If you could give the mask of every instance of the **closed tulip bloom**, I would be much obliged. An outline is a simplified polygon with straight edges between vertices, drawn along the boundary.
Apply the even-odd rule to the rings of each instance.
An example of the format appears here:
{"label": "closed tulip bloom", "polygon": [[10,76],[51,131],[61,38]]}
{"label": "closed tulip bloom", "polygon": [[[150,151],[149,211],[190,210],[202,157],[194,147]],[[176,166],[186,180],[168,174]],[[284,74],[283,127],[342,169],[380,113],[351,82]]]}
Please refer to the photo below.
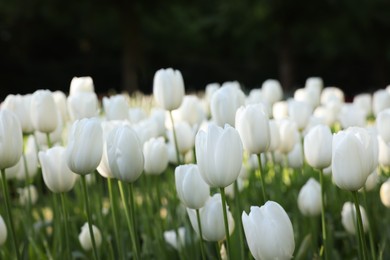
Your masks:
{"label": "closed tulip bloom", "polygon": [[298,206],[301,213],[305,216],[318,216],[321,212],[321,208],[322,204],[321,199],[321,187],[319,183],[313,178],[310,178],[301,189],[298,195]]}
{"label": "closed tulip bloom", "polygon": [[238,82],[225,82],[213,95],[211,101],[211,113],[213,121],[218,125],[222,127],[226,124],[233,126],[235,125],[235,117],[237,109],[242,106],[245,102],[245,95],[241,90]]}
{"label": "closed tulip bloom", "polygon": [[312,114],[312,107],[307,103],[302,101],[290,100],[289,99],[288,106],[288,111],[290,119],[296,123],[299,130],[301,131],[305,128],[309,121],[310,117]]}
{"label": "closed tulip bloom", "polygon": [[13,112],[6,110],[0,110],[0,170],[4,169],[9,168],[17,164],[20,159],[22,155],[23,149],[23,138],[22,129],[19,121]]}
{"label": "closed tulip bloom", "polygon": [[390,143],[386,143],[381,136],[378,136],[379,151],[378,160],[379,164],[382,166],[386,167],[390,166]]}
{"label": "closed tulip bloom", "polygon": [[58,114],[56,105],[53,96],[52,92],[48,90],[38,90],[33,93],[31,99],[30,114],[33,127],[38,131],[45,133],[49,133],[54,131],[57,127],[58,121]]}
{"label": "closed tulip bloom", "polygon": [[344,131],[341,131],[334,135],[332,145],[332,174],[334,182],[339,188],[351,191],[356,191],[363,187],[369,174],[375,169],[378,163],[378,144],[376,136],[363,128],[355,127],[351,127]]}
{"label": "closed tulip bloom", "polygon": [[322,78],[318,77],[311,77],[307,79],[305,83],[305,89],[310,97],[311,97],[311,101],[313,102],[315,108],[316,107],[320,104],[320,99],[322,90],[324,86],[324,84]]}
{"label": "closed tulip bloom", "polygon": [[288,105],[287,101],[277,101],[279,102],[275,102],[272,107],[272,113],[273,117],[275,120],[279,120],[288,118]]}
{"label": "closed tulip bloom", "polygon": [[85,92],[94,92],[94,86],[92,78],[88,76],[83,76],[85,77],[73,77],[72,81],[71,79],[69,95],[74,95],[78,93]]}
{"label": "closed tulip bloom", "polygon": [[[128,109],[128,116],[129,120],[132,124],[136,124],[140,122],[145,119],[147,119],[147,115],[144,109],[139,107],[136,107]],[[164,112],[165,114],[165,110],[163,110]]]}
{"label": "closed tulip bloom", "polygon": [[339,121],[343,129],[347,129],[346,128],[355,126],[364,127],[366,123],[366,115],[365,111],[358,107],[352,104],[344,104],[341,109],[341,110],[339,114]]}
{"label": "closed tulip bloom", "polygon": [[29,185],[29,186],[21,188],[18,188],[17,191],[19,195],[19,202],[22,206],[27,205],[30,198],[31,198],[31,204],[34,205],[38,200],[38,193],[37,188],[33,185]]}
{"label": "closed tulip bloom", "polygon": [[79,120],[85,118],[89,118],[96,117],[98,114],[98,100],[97,95],[93,92],[83,92],[72,95],[70,95],[67,100],[70,119],[73,121],[75,120]]}
{"label": "closed tulip bloom", "polygon": [[225,125],[225,129],[212,124],[210,124],[206,132],[202,130],[197,133],[196,138],[196,156],[202,178],[212,187],[218,187],[222,188],[227,186],[234,182],[239,175],[241,168],[243,156],[243,149],[241,140],[238,131],[229,125]]}
{"label": "closed tulip bloom", "polygon": [[[55,130],[54,131],[49,133],[50,139],[51,144],[53,145],[62,141],[63,133],[63,124],[64,124],[58,111],[57,124],[57,126]],[[44,147],[48,147],[48,141],[47,134],[37,131],[35,131],[34,135],[37,143],[39,147],[43,148]]]}
{"label": "closed tulip bloom", "polygon": [[166,69],[161,69],[156,72],[154,76],[153,85],[153,94],[156,101],[158,105],[166,110],[171,111],[178,108],[181,104],[184,96],[185,91],[183,78],[181,72],[178,70],[174,70],[171,68]]}
{"label": "closed tulip bloom", "polygon": [[55,193],[59,193],[66,192],[72,189],[75,183],[77,175],[72,172],[68,167],[66,163],[65,156],[65,148],[57,146],[44,151],[39,151],[39,158],[42,170],[43,179],[46,185],[51,191]]}
{"label": "closed tulip bloom", "polygon": [[[215,242],[224,240],[226,238],[224,226],[223,216],[222,201],[220,193],[216,193],[206,201],[205,205],[199,211],[202,230],[203,239],[207,241],[211,241]],[[199,232],[197,219],[196,215],[196,211],[193,209],[187,208],[187,212],[192,226],[197,233]],[[235,225],[233,217],[229,210],[227,205],[225,205],[227,212],[227,216],[230,235],[233,233]]]}
{"label": "closed tulip bloom", "polygon": [[[288,164],[290,168],[296,169],[301,168],[303,165],[303,150],[301,142],[297,141],[295,144],[293,149],[289,152],[287,157],[288,159]],[[299,139],[300,138],[298,134],[296,138],[297,139]]]}
{"label": "closed tulip bloom", "polygon": [[114,95],[116,96],[108,97],[103,97],[103,105],[105,113],[107,120],[122,120],[129,119],[129,107],[125,98],[123,95]]}
{"label": "closed tulip bloom", "polygon": [[103,147],[103,133],[102,128],[100,122],[96,119],[83,119],[74,122],[71,129],[69,136],[68,144],[66,148],[66,161],[69,168],[72,172],[82,175],[86,175],[95,171],[100,162],[102,157]]}
{"label": "closed tulip bloom", "polygon": [[366,115],[370,115],[372,112],[372,95],[367,93],[364,93],[354,96],[353,100],[353,104],[358,107],[364,111]]}
{"label": "closed tulip bloom", "polygon": [[[178,122],[175,126],[176,134],[178,149],[181,155],[187,152],[192,149],[193,149],[195,140],[194,132],[189,123],[185,122]],[[168,135],[168,137],[170,141],[174,144],[173,132],[169,130]]]}
{"label": "closed tulip bloom", "polygon": [[344,103],[345,100],[344,93],[340,88],[334,87],[328,87],[324,88],[321,94],[320,100],[322,105],[325,105],[329,103],[329,102],[333,102]]}
{"label": "closed tulip bloom", "polygon": [[206,202],[210,195],[210,189],[206,182],[202,178],[199,171],[198,166],[193,164],[189,164],[187,165],[183,165],[176,167],[175,172],[175,178],[176,190],[179,198],[186,207],[193,209],[198,209],[204,206]]}
{"label": "closed tulip bloom", "polygon": [[157,175],[163,173],[166,169],[168,165],[168,149],[163,138],[159,137],[160,138],[152,138],[143,144],[143,148],[144,160],[145,158],[144,169],[146,174]]}
{"label": "closed tulip bloom", "polygon": [[292,224],[285,210],[277,203],[273,201],[267,201],[262,207],[252,206],[248,216],[244,211],[242,214],[242,221],[247,243],[251,253],[255,259],[291,259],[295,248],[294,234]]}
{"label": "closed tulip bloom", "polygon": [[185,246],[186,242],[186,228],[184,227],[179,227],[177,231],[177,232],[179,236],[177,239],[176,230],[172,230],[164,231],[163,236],[164,236],[164,240],[175,249],[177,250],[181,250],[181,248]]}
{"label": "closed tulip bloom", "polygon": [[270,145],[270,130],[268,117],[266,115],[263,111],[261,105],[247,105],[249,106],[239,108],[236,113],[236,128],[239,133],[245,150],[250,153],[259,154],[267,151]]}
{"label": "closed tulip bloom", "polygon": [[144,158],[141,143],[135,131],[128,125],[124,125],[113,129],[109,134],[107,140],[107,152],[109,164],[111,170],[114,177],[119,180],[127,182],[133,182],[138,179],[142,172],[144,168]]}
{"label": "closed tulip bloom", "polygon": [[382,138],[384,142],[389,143],[390,143],[390,108],[388,108],[378,113],[376,120],[376,125],[378,133]]}
{"label": "closed tulip bloom", "polygon": [[295,122],[292,121],[287,119],[283,119],[283,120],[278,121],[278,125],[279,131],[280,141],[279,146],[278,148],[280,152],[286,154],[290,152],[294,148],[295,144],[298,140],[296,138],[298,131],[297,127]]}
{"label": "closed tulip bloom", "polygon": [[[364,188],[367,192],[372,190],[375,189],[379,181],[379,177],[377,169],[375,169],[368,177],[365,184]],[[361,190],[358,191],[362,191],[362,188]]]}
{"label": "closed tulip bloom", "polygon": [[377,90],[373,95],[373,111],[375,116],[376,116],[382,111],[388,108],[390,108],[390,94],[387,90],[381,89],[379,90]]}
{"label": "closed tulip bloom", "polygon": [[1,215],[0,216],[0,246],[1,246],[6,242],[7,238],[7,228],[3,219]]}
{"label": "closed tulip bloom", "polygon": [[67,104],[67,98],[65,94],[61,91],[54,91],[53,93],[53,97],[58,111],[61,118],[62,123],[65,124],[69,119]]}
{"label": "closed tulip bloom", "polygon": [[304,150],[305,158],[308,164],[314,168],[323,169],[327,167],[331,164],[332,154],[332,141],[333,137],[331,131],[329,127],[325,125],[317,125],[308,132],[304,138]]}
{"label": "closed tulip bloom", "polygon": [[188,95],[186,96],[185,96],[181,105],[177,110],[173,111],[173,114],[176,119],[177,117],[179,121],[184,121],[188,122],[191,126],[200,125],[206,118],[206,113],[202,106],[202,105],[198,97],[194,95]]}
{"label": "closed tulip bloom", "polygon": [[33,132],[34,128],[32,124],[30,112],[31,102],[31,95],[14,95],[10,94],[12,95],[8,95],[4,101],[1,106],[2,109],[6,109],[10,110],[15,113],[15,114],[19,120],[22,128],[23,133],[28,134]]}
{"label": "closed tulip bloom", "polygon": [[268,101],[271,105],[278,101],[280,101],[283,97],[283,91],[279,81],[274,79],[268,79],[264,81],[261,88],[263,97]]}
{"label": "closed tulip bloom", "polygon": [[273,152],[276,151],[279,146],[280,142],[280,137],[279,128],[277,123],[275,120],[271,120],[269,121],[270,133],[270,145],[268,149],[269,152]]}
{"label": "closed tulip bloom", "polygon": [[[81,231],[81,232],[78,237],[80,243],[82,247],[85,251],[88,251],[92,249],[92,242],[90,232],[88,227],[88,223],[86,223],[82,226]],[[94,237],[96,245],[96,247],[100,247],[100,246],[102,242],[102,238],[100,230],[94,225],[92,225],[92,230]]]}
{"label": "closed tulip bloom", "polygon": [[[343,227],[345,228],[347,232],[353,235],[355,235],[357,231],[356,229],[357,215],[356,209],[354,204],[351,202],[345,202],[343,206],[341,214],[342,222]],[[366,233],[369,229],[369,224],[365,209],[361,206],[359,205],[360,212],[361,212],[363,227],[364,233]]]}
{"label": "closed tulip bloom", "polygon": [[390,208],[390,178],[382,184],[380,188],[380,197],[381,201],[385,207]]}

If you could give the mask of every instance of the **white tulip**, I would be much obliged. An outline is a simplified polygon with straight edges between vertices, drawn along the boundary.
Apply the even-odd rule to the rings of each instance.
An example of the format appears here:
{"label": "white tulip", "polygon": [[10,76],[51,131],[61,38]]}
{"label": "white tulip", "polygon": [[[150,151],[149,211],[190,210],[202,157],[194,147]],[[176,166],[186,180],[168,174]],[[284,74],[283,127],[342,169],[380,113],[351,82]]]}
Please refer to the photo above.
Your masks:
{"label": "white tulip", "polygon": [[161,69],[156,72],[154,76],[153,87],[153,94],[157,104],[166,110],[171,111],[178,108],[181,105],[185,91],[183,78],[181,72],[178,70],[174,70],[171,68],[166,69]]}
{"label": "white tulip", "polygon": [[390,208],[390,178],[382,184],[380,188],[380,197],[381,201],[385,207]]}
{"label": "white tulip", "polygon": [[[89,230],[88,223],[86,223],[82,226],[81,231],[78,237],[80,243],[82,247],[85,251],[88,251],[92,249],[92,244],[91,235]],[[102,238],[100,230],[94,225],[92,225],[92,230],[94,237],[96,245],[96,247],[100,247],[100,246],[102,242]]]}
{"label": "white tulip", "polygon": [[314,178],[310,178],[301,189],[298,195],[298,206],[301,213],[306,216],[318,216],[321,212],[322,205],[321,196],[321,187],[319,183]]}
{"label": "white tulip", "polygon": [[[343,206],[341,214],[342,222],[343,227],[345,228],[347,232],[353,235],[357,232],[356,228],[357,222],[357,214],[355,206],[352,202],[345,202]],[[362,219],[364,233],[368,231],[369,229],[369,224],[367,216],[365,210],[362,206],[359,205],[359,207]]]}
{"label": "white tulip", "polygon": [[94,86],[92,78],[88,76],[84,76],[86,77],[73,77],[70,84],[70,90],[69,95],[74,95],[83,92],[94,92]]}

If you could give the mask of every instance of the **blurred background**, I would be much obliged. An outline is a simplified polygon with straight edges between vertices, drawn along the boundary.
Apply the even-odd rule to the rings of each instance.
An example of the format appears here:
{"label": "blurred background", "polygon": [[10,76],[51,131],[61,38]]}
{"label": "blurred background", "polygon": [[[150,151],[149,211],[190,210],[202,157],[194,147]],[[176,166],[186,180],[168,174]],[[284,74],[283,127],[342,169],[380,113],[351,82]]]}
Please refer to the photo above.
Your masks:
{"label": "blurred background", "polygon": [[313,76],[322,76],[326,86],[338,86],[346,92],[347,97],[362,92],[371,92],[376,89],[386,87],[390,82],[390,2],[386,0],[326,0],[318,1],[298,0],[294,1],[272,0],[200,0],[194,1],[164,0],[66,0],[0,0],[0,100],[10,93],[29,93],[39,88],[68,91],[72,76],[92,76],[97,93],[106,93],[110,88],[119,91],[125,90],[131,93],[137,90],[147,93],[152,92],[153,76],[157,69],[171,67],[182,71],[187,91],[203,89],[208,83],[238,80],[246,90],[260,86],[265,79],[272,78],[280,80],[286,93],[304,85],[306,78]]}

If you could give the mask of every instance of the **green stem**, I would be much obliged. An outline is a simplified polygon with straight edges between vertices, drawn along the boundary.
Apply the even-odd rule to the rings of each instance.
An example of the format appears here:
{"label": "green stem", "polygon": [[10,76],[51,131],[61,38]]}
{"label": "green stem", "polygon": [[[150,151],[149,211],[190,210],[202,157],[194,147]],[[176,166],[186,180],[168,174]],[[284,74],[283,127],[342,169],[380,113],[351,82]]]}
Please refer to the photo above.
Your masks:
{"label": "green stem", "polygon": [[89,202],[87,188],[86,181],[86,177],[85,175],[81,175],[82,187],[83,191],[83,195],[85,203],[85,209],[87,213],[88,225],[91,238],[94,255],[94,256],[96,260],[99,259],[95,238],[93,231],[92,224],[92,217],[91,215]]}
{"label": "green stem", "polygon": [[[374,240],[373,236],[372,221],[372,215],[368,214],[369,226],[369,239],[371,255],[372,259],[377,259],[376,257],[376,253]],[[366,190],[364,186],[363,188],[363,196],[364,206],[368,212],[369,209],[368,208],[367,199]]]}
{"label": "green stem", "polygon": [[65,193],[61,193],[60,196],[61,196],[62,212],[64,225],[65,233],[65,246],[67,259],[71,259],[71,253],[69,245],[69,238],[68,217],[66,208],[65,197]]}
{"label": "green stem", "polygon": [[111,205],[112,215],[114,227],[114,232],[116,243],[118,254],[119,252],[119,257],[120,259],[124,259],[123,253],[121,247],[121,241],[119,235],[119,231],[117,220],[117,205],[115,200],[114,202],[114,198],[116,198],[113,194],[112,179],[109,177],[108,179],[107,177],[109,196],[110,203]]}
{"label": "green stem", "polygon": [[136,243],[135,233],[133,227],[132,222],[130,218],[130,214],[128,206],[126,202],[126,198],[124,192],[123,185],[122,181],[118,180],[118,184],[121,197],[123,206],[124,207],[126,219],[128,227],[132,242],[133,249],[135,254],[134,257],[136,260],[140,259],[138,249]]}
{"label": "green stem", "polygon": [[[234,197],[236,209],[236,219],[241,219],[240,212],[241,214],[241,207],[238,185],[237,179],[234,183]],[[243,232],[242,222],[240,221],[238,221],[238,227],[239,241],[240,253],[241,259],[245,259],[244,243]]]}
{"label": "green stem", "polygon": [[221,195],[222,201],[222,205],[224,221],[225,230],[226,240],[226,246],[228,258],[231,257],[230,245],[230,234],[229,230],[227,214],[226,205],[226,197],[224,188],[220,188]]}
{"label": "green stem", "polygon": [[357,191],[353,191],[352,194],[353,194],[355,207],[357,214],[357,218],[358,234],[358,238],[360,242],[360,246],[362,254],[362,256],[364,260],[367,259],[366,245],[365,241],[363,224],[360,209],[358,196]]}
{"label": "green stem", "polygon": [[[328,259],[329,255],[327,245],[327,233],[326,229],[325,212],[324,192],[325,193],[323,170],[321,169],[319,173],[320,177],[321,193],[321,216],[322,236],[323,244],[322,246],[324,250],[324,258],[327,259]],[[321,254],[322,250],[320,250],[320,255],[323,255]]]}
{"label": "green stem", "polygon": [[137,252],[140,252],[140,247],[139,242],[138,233],[135,228],[136,228],[137,224],[136,225],[136,220],[135,215],[136,217],[135,211],[135,207],[134,192],[133,183],[129,183],[129,188],[130,204],[129,203],[130,210],[130,216],[132,221],[132,225],[134,234],[135,242],[137,248]]}
{"label": "green stem", "polygon": [[204,246],[202,229],[201,222],[200,218],[199,209],[196,209],[196,213],[198,225],[199,235],[200,239],[199,243],[200,241],[200,246],[202,257],[203,260],[207,259],[206,258]]}
{"label": "green stem", "polygon": [[176,152],[177,162],[179,166],[181,164],[180,155],[178,147],[178,144],[176,132],[174,123],[173,114],[172,116],[172,111],[169,111],[171,121],[172,125],[173,136],[174,138],[174,143]]}
{"label": "green stem", "polygon": [[223,260],[222,259],[220,251],[220,246],[219,242],[215,242],[215,246],[217,255],[217,259],[219,260]]}
{"label": "green stem", "polygon": [[50,137],[50,133],[46,133],[46,136],[48,148],[51,148],[52,146],[51,138]]}
{"label": "green stem", "polygon": [[264,183],[262,173],[262,169],[261,154],[257,154],[259,169],[259,173],[258,178],[259,176],[262,192],[262,204],[264,204],[267,200],[266,196]]}
{"label": "green stem", "polygon": [[1,171],[2,179],[1,177],[3,193],[5,199],[6,209],[8,219],[10,226],[11,231],[12,239],[14,246],[16,254],[17,259],[21,259],[18,245],[14,227],[13,219],[10,206],[10,201],[8,187],[6,178],[5,169],[1,169]]}

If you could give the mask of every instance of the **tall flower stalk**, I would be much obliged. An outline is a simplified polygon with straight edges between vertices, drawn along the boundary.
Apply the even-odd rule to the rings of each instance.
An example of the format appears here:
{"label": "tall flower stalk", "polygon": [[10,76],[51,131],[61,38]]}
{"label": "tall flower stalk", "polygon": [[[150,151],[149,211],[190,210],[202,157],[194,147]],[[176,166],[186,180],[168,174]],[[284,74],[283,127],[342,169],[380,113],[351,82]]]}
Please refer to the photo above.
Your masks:
{"label": "tall flower stalk", "polygon": [[324,196],[325,190],[324,177],[323,170],[321,169],[319,172],[320,177],[321,193],[321,220],[322,234],[322,238],[323,244],[322,246],[324,250],[324,258],[327,259],[328,259],[329,256],[327,242],[327,234],[326,225],[325,208]]}
{"label": "tall flower stalk", "polygon": [[222,205],[224,221],[224,225],[226,237],[226,245],[228,258],[231,257],[231,251],[230,236],[228,220],[226,206],[226,197],[224,188],[220,188],[221,195],[222,201]]}
{"label": "tall flower stalk", "polygon": [[362,217],[360,210],[360,208],[358,196],[357,191],[352,191],[357,218],[357,226],[358,230],[357,234],[357,238],[359,242],[359,245],[360,251],[364,260],[368,259],[367,254],[366,244],[365,240],[363,224]]}

